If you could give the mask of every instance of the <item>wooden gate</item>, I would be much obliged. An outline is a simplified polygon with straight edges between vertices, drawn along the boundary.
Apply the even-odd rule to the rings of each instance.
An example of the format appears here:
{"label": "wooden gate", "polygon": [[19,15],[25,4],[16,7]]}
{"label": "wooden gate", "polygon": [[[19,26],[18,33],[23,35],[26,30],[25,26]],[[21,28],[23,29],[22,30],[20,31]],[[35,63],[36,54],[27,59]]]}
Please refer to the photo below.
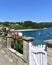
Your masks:
{"label": "wooden gate", "polygon": [[29,65],[47,65],[47,53],[46,48],[47,50],[46,45],[41,45],[33,46],[31,42],[29,44]]}

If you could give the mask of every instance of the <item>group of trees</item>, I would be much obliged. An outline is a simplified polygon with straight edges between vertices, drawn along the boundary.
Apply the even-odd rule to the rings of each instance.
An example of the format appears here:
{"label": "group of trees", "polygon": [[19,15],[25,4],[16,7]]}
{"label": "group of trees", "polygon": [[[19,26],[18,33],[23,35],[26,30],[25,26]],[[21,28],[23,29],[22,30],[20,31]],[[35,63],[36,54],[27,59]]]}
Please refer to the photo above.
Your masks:
{"label": "group of trees", "polygon": [[52,22],[44,22],[38,23],[30,21],[26,21],[22,22],[0,22],[0,24],[2,24],[4,26],[15,29],[31,29],[40,28],[44,28],[44,27],[48,28],[52,28]]}

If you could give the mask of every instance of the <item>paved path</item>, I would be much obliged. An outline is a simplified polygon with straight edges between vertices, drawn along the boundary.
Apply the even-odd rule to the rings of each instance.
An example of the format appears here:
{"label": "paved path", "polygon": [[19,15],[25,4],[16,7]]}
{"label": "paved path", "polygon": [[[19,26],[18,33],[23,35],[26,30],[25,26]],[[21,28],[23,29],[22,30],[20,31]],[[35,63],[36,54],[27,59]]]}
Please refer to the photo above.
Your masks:
{"label": "paved path", "polygon": [[52,65],[52,48],[48,48],[48,61],[47,59],[48,65]]}
{"label": "paved path", "polygon": [[17,64],[13,62],[13,60],[9,58],[2,48],[2,45],[0,45],[0,65],[17,65]]}

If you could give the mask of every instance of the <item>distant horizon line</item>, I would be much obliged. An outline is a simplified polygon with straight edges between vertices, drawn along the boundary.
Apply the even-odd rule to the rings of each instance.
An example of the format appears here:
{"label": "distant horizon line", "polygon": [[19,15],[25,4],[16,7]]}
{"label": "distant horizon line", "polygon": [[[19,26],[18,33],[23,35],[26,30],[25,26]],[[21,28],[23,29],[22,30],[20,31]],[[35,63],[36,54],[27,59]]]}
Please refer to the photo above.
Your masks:
{"label": "distant horizon line", "polygon": [[5,22],[14,22],[12,23],[21,22],[30,21],[38,23],[45,23],[43,22],[48,23],[52,23],[52,21],[34,21],[30,20],[27,20],[23,21],[0,21],[0,23]]}

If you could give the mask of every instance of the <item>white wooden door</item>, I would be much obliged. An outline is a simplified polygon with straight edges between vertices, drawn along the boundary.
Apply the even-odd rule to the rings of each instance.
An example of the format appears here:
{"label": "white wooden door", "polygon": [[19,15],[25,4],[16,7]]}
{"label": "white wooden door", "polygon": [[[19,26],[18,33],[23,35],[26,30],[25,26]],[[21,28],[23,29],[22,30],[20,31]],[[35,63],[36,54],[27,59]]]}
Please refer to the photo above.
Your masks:
{"label": "white wooden door", "polygon": [[29,45],[29,65],[47,65],[47,51],[45,51],[45,47],[46,49],[45,45],[43,45],[33,46],[30,42]]}

